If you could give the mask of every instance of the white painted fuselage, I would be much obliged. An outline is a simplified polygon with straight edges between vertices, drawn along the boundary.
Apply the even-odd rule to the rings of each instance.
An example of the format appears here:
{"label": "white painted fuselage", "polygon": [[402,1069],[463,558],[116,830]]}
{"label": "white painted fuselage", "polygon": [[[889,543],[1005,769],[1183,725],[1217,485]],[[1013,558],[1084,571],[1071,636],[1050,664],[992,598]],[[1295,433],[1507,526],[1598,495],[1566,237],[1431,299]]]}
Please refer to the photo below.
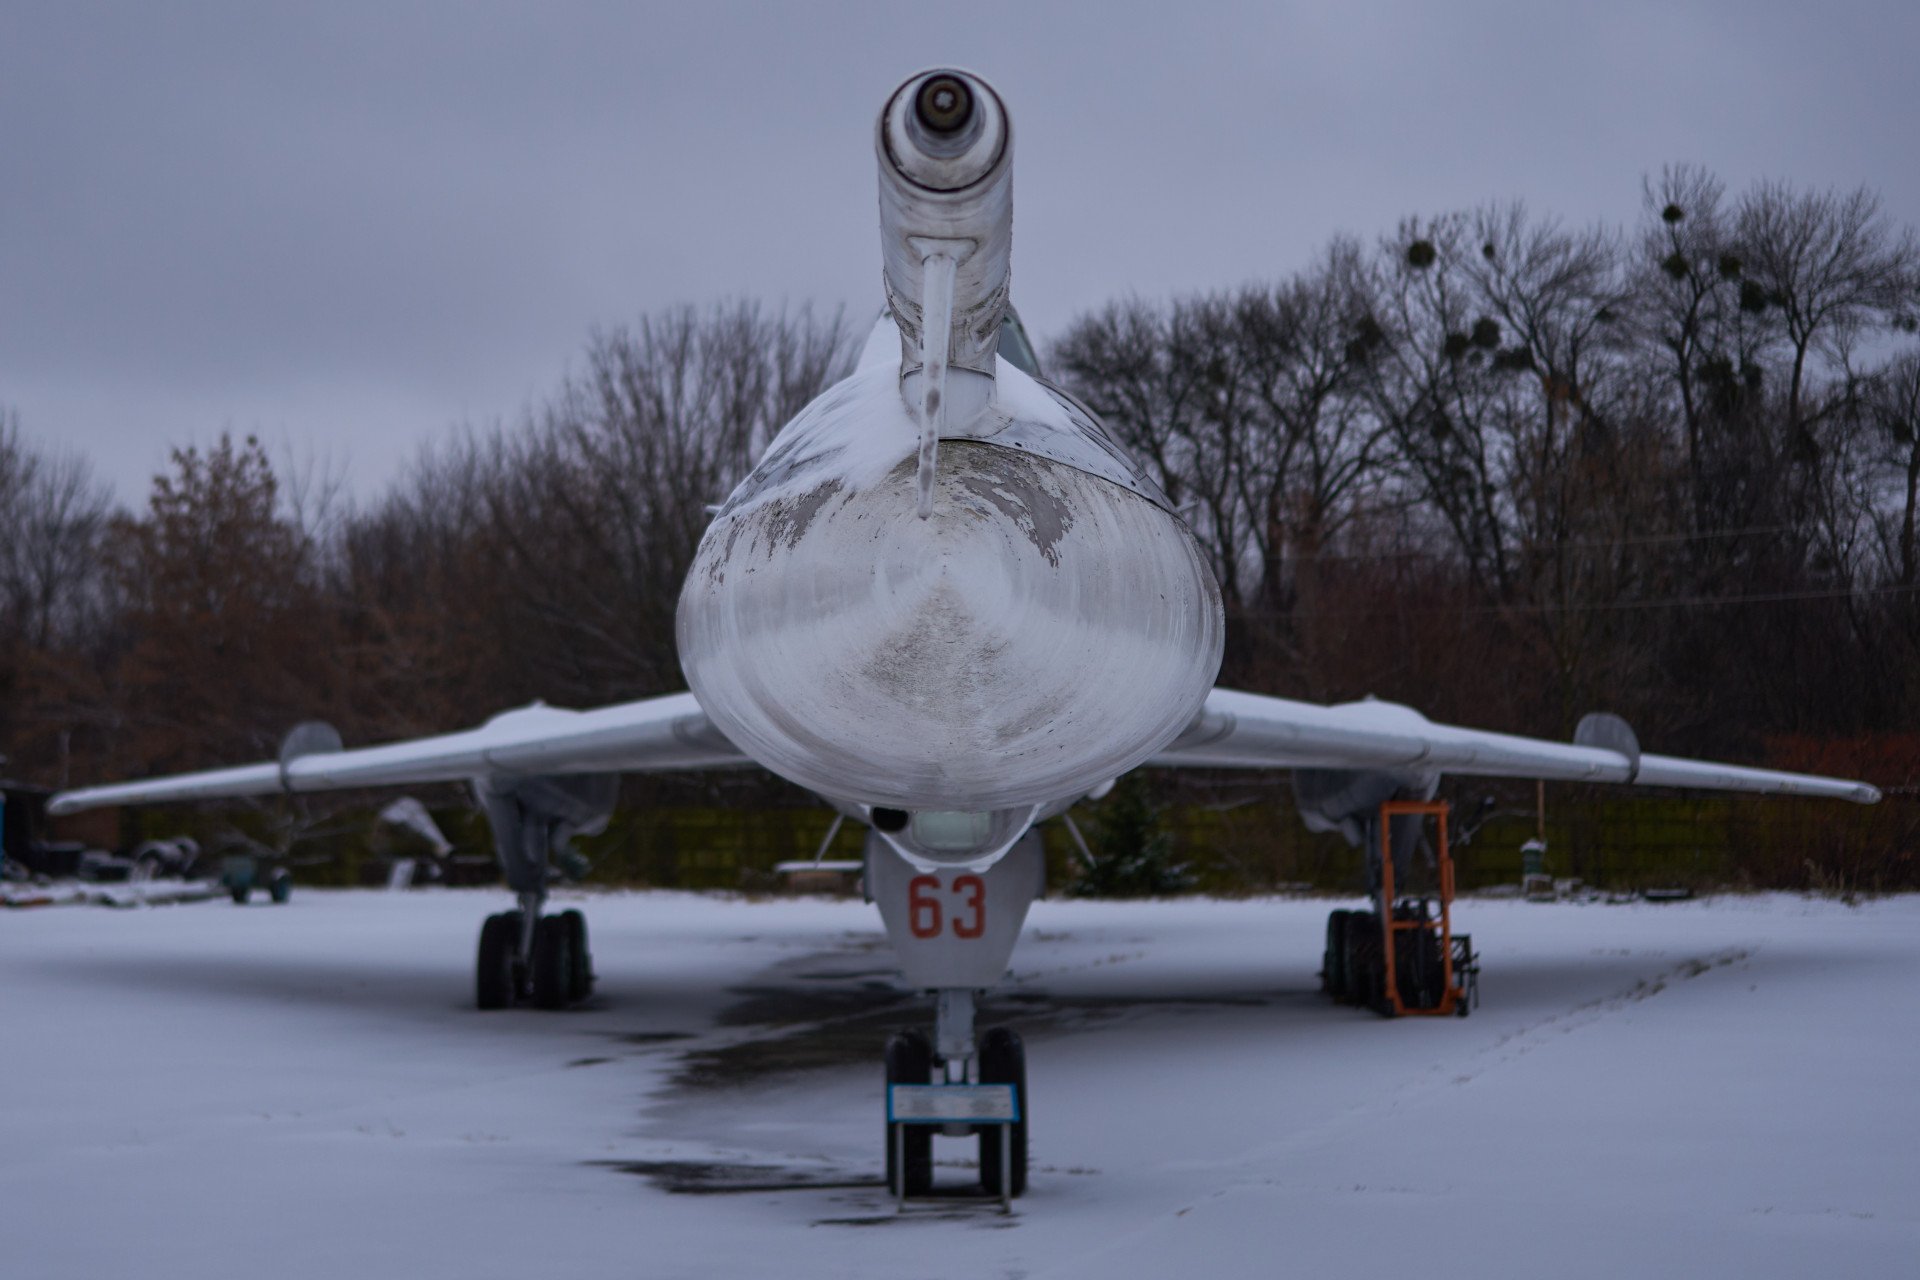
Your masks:
{"label": "white painted fuselage", "polygon": [[[908,80],[883,109],[877,130],[882,252],[888,307],[856,370],[790,422],[720,510],[702,541],[679,603],[678,646],[689,686],[717,729],[758,763],[865,818],[886,810],[876,825],[912,862],[984,866],[1001,856],[1033,822],[1146,760],[1189,726],[1214,683],[1224,638],[1220,593],[1191,533],[1164,497],[1078,402],[995,354],[1008,305],[1011,211],[1011,127],[993,91],[965,73],[940,72]],[[948,119],[929,107],[927,94],[944,85],[962,107]]]}

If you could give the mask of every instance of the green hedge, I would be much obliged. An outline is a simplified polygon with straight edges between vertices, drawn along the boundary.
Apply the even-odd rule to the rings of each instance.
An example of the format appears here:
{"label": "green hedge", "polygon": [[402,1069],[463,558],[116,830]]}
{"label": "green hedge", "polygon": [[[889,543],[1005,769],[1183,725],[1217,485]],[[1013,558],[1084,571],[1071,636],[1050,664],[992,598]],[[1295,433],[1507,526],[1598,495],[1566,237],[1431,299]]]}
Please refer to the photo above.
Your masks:
{"label": "green hedge", "polygon": [[[1660,885],[1874,891],[1920,888],[1920,804],[1901,796],[1869,809],[1844,803],[1768,797],[1693,797],[1555,787],[1548,798],[1548,871],[1604,889],[1630,890]],[[594,865],[592,883],[689,889],[774,890],[776,862],[813,858],[834,816],[823,806],[724,807],[679,804],[618,810],[605,833],[577,842]],[[1360,857],[1337,836],[1306,831],[1282,786],[1268,796],[1235,805],[1170,802],[1162,820],[1200,893],[1230,896],[1292,888],[1359,893],[1365,884]],[[303,883],[349,885],[380,874],[389,857],[417,852],[365,808],[336,815],[294,846]],[[1461,889],[1519,883],[1521,844],[1533,834],[1533,817],[1502,814],[1454,849]],[[272,845],[276,821],[273,811],[150,809],[128,814],[128,845],[147,836],[193,833],[213,853],[222,828],[238,828]],[[488,856],[492,847],[485,822],[471,807],[448,805],[432,812],[459,855]],[[1061,821],[1042,826],[1052,889],[1062,889],[1078,874],[1078,849]],[[860,857],[864,830],[848,821],[826,854],[835,860]],[[1075,810],[1084,831],[1093,825],[1088,804]]]}

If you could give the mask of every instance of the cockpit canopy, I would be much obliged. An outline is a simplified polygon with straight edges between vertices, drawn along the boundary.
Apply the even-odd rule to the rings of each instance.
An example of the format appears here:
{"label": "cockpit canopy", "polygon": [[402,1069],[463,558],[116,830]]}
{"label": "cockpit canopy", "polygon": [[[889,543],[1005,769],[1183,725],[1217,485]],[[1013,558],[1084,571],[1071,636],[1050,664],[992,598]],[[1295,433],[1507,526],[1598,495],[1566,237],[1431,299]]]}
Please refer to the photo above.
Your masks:
{"label": "cockpit canopy", "polygon": [[997,354],[1009,364],[1035,378],[1042,377],[1035,351],[1018,313],[1009,305],[1001,326],[998,343]]}

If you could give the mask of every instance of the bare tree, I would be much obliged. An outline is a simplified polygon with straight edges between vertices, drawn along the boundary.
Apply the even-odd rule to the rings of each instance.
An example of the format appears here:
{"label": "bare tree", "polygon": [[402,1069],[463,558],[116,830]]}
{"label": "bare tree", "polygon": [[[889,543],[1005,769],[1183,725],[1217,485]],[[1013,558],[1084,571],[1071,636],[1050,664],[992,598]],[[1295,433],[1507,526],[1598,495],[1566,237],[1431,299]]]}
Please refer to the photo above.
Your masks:
{"label": "bare tree", "polygon": [[356,520],[348,537],[359,619],[368,626],[376,666],[399,673],[485,635],[488,656],[454,658],[460,678],[438,686],[436,713],[473,715],[533,696],[579,704],[663,691],[680,684],[672,631],[679,587],[715,504],[740,480],[771,435],[849,365],[853,336],[839,314],[821,320],[809,311],[770,314],[741,302],[704,313],[681,307],[594,336],[583,369],[519,427],[464,438],[425,459],[382,505]]}
{"label": "bare tree", "polygon": [[1862,332],[1903,315],[1920,255],[1911,231],[1894,227],[1882,213],[1878,196],[1863,186],[1847,193],[1801,191],[1783,182],[1762,182],[1743,198],[1736,217],[1736,236],[1747,279],[1767,305],[1778,309],[1788,353],[1787,424],[1796,431],[1807,415],[1806,392],[1811,360],[1818,355],[1838,366],[1847,364]]}
{"label": "bare tree", "polygon": [[1883,542],[1891,547],[1892,580],[1901,587],[1911,588],[1920,582],[1920,564],[1916,548],[1916,519],[1920,514],[1920,351],[1910,351],[1886,364],[1870,381],[1865,398],[1870,422],[1877,433],[1876,450],[1882,463],[1893,476],[1896,495],[1891,537],[1883,535]]}
{"label": "bare tree", "polygon": [[1345,524],[1355,498],[1372,478],[1371,455],[1380,435],[1358,394],[1360,356],[1352,341],[1356,319],[1368,310],[1354,247],[1343,243],[1307,271],[1280,284],[1180,299],[1159,307],[1137,300],[1108,308],[1077,323],[1050,352],[1050,364],[1146,465],[1188,519],[1210,561],[1229,611],[1228,668],[1242,677],[1254,650],[1298,650],[1293,611],[1300,588],[1312,595],[1321,552]]}
{"label": "bare tree", "polygon": [[73,727],[85,720],[96,684],[98,650],[110,627],[113,602],[102,562],[102,544],[112,509],[110,491],[93,477],[89,463],[77,454],[42,454],[26,442],[14,414],[0,410],[0,750],[11,758],[13,771],[64,780]]}

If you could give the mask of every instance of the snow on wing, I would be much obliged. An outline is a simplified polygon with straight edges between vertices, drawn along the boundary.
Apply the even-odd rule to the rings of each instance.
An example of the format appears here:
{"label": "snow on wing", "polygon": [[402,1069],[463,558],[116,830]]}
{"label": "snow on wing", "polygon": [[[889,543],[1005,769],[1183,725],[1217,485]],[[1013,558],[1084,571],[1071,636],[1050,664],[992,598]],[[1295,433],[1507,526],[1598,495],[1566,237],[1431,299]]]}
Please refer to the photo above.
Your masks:
{"label": "snow on wing", "polygon": [[754,763],[713,727],[691,693],[679,693],[581,712],[537,704],[500,714],[477,729],[359,749],[299,756],[286,764],[265,763],[68,791],[53,798],[48,811],[57,814],[110,805],[454,781],[486,776],[675,770],[738,767]]}
{"label": "snow on wing", "polygon": [[1451,774],[1669,786],[1819,796],[1872,804],[1881,798],[1878,789],[1861,782],[1645,754],[1638,758],[1606,747],[1560,743],[1433,723],[1412,708],[1375,700],[1327,706],[1216,688],[1186,731],[1147,764],[1164,767],[1407,769]]}

